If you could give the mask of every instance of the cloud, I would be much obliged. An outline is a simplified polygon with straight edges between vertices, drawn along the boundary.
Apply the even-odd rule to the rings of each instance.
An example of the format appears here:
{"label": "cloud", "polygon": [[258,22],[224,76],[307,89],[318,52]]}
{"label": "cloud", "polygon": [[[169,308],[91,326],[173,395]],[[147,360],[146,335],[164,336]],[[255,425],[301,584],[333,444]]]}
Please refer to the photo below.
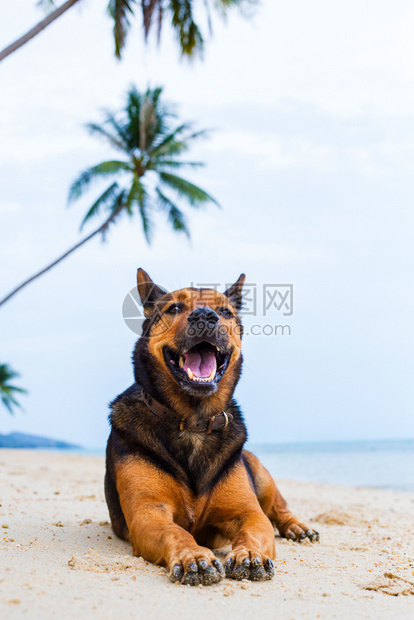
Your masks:
{"label": "cloud", "polygon": [[249,131],[227,131],[222,133],[205,146],[206,151],[211,151],[217,153],[232,152],[238,156],[250,157],[262,168],[287,168],[307,166],[327,168],[332,162],[332,149],[328,146],[315,143],[313,144],[305,140],[287,140],[282,137],[268,133]]}
{"label": "cloud", "polygon": [[16,212],[20,210],[21,206],[19,202],[14,200],[9,200],[11,201],[0,201],[0,214],[3,214]]}
{"label": "cloud", "polygon": [[95,142],[85,134],[84,135],[75,129],[70,132],[53,133],[39,132],[35,132],[30,135],[18,131],[14,128],[5,132],[2,137],[2,143],[3,147],[0,152],[0,165],[9,164],[29,164],[42,162],[74,152],[97,151],[97,146]]}
{"label": "cloud", "polygon": [[203,146],[204,151],[211,159],[211,154],[220,154],[235,162],[240,158],[249,159],[255,170],[272,170],[307,169],[312,172],[328,173],[334,171],[356,171],[367,177],[413,171],[414,165],[414,146],[413,135],[414,115],[402,117],[373,118],[366,115],[357,115],[347,118],[325,112],[320,108],[292,100],[272,109],[267,106],[235,106],[230,119],[227,106],[216,112],[216,117],[224,119],[224,126],[231,126],[228,130],[217,131]]}

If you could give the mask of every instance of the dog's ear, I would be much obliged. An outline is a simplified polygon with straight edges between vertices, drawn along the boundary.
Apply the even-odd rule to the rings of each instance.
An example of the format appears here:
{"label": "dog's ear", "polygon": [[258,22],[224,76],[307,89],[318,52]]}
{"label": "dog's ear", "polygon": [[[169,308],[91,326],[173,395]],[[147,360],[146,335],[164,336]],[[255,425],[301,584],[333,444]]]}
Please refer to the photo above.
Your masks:
{"label": "dog's ear", "polygon": [[148,274],[141,268],[137,269],[137,285],[139,294],[144,310],[149,310],[156,300],[167,293],[166,291],[154,283]]}
{"label": "dog's ear", "polygon": [[237,281],[227,289],[224,293],[229,299],[232,304],[238,312],[242,306],[242,291],[246,276],[243,272],[239,277]]}

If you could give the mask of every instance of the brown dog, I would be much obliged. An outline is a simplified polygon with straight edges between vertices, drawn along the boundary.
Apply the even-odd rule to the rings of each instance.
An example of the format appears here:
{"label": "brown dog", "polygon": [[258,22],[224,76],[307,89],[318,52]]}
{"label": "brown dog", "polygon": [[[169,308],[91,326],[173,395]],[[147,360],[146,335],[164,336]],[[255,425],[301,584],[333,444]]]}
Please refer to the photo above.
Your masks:
{"label": "brown dog", "polygon": [[[241,413],[232,395],[240,376],[242,363],[241,346],[242,326],[238,315],[242,302],[243,275],[223,294],[210,289],[187,288],[168,293],[153,283],[145,271],[139,268],[137,280],[146,319],[133,355],[135,383],[113,401],[110,419],[112,428],[107,447],[105,491],[113,528],[117,536],[132,543],[133,554],[168,568],[171,580],[191,585],[216,583],[225,576],[236,579],[264,580],[272,578],[275,553],[274,528],[285,538],[318,540],[318,534],[300,522],[288,509],[271,476],[255,456],[243,449],[247,434]],[[223,567],[211,550],[229,542],[233,545]]]}

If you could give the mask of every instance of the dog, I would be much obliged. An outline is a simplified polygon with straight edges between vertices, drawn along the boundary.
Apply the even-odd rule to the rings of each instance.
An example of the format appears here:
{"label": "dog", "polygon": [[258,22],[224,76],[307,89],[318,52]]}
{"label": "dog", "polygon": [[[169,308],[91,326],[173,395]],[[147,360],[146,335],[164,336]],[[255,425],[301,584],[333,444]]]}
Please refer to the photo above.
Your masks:
{"label": "dog", "polygon": [[[243,330],[240,317],[244,274],[223,293],[207,288],[185,288],[169,293],[154,283],[142,268],[137,274],[138,292],[143,305],[145,319],[133,355],[135,383],[112,402],[110,417],[111,428],[106,455],[105,494],[114,533],[121,539],[130,541],[134,555],[167,568],[171,581],[192,585],[209,585],[217,583],[224,577],[257,581],[270,579],[274,576],[275,527],[284,538],[300,541],[306,538],[313,542],[319,539],[319,534],[299,521],[290,511],[269,473],[253,454],[243,449],[247,434],[241,411],[233,396],[242,368],[241,342]],[[223,565],[212,550],[229,543],[231,547]]]}

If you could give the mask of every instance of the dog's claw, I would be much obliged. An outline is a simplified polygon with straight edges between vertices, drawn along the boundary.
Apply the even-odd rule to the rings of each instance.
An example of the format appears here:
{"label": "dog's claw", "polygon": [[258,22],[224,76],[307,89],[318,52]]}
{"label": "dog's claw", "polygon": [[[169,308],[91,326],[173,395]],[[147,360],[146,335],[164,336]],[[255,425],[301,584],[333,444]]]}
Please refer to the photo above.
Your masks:
{"label": "dog's claw", "polygon": [[200,577],[201,584],[206,586],[215,584],[221,581],[222,577],[215,568],[211,566],[207,566],[207,568],[201,572]]}
{"label": "dog's claw", "polygon": [[176,564],[173,568],[170,574],[170,580],[173,582],[181,582],[183,575],[183,569],[181,565],[182,564]]}
{"label": "dog's claw", "polygon": [[174,565],[170,574],[170,580],[175,583],[180,583],[187,585],[195,586],[201,584],[205,586],[215,584],[221,581],[224,576],[224,570],[219,560],[215,559],[211,561],[211,565],[207,559],[202,559],[197,562],[193,561],[189,564],[186,570],[184,570],[181,564]]}
{"label": "dog's claw", "polygon": [[270,558],[265,559],[259,556],[257,556],[252,559],[248,557],[243,557],[243,553],[238,556],[228,558],[225,563],[226,577],[236,580],[249,579],[253,581],[262,581],[271,579],[274,575],[274,571],[273,564]]}
{"label": "dog's claw", "polygon": [[[181,582],[185,585],[190,585],[194,586],[200,584],[200,579],[198,573],[198,567],[197,570],[191,570],[189,566],[189,569],[184,576],[184,578]],[[190,565],[191,566],[195,564]]]}
{"label": "dog's claw", "polygon": [[230,577],[236,580],[248,579],[250,575],[250,572],[248,568],[242,564],[237,564],[234,568]]}
{"label": "dog's claw", "polygon": [[213,565],[217,571],[219,575],[223,578],[225,575],[225,571],[222,564],[218,559],[214,559],[212,562]]}
{"label": "dog's claw", "polygon": [[235,563],[235,559],[233,558],[228,558],[226,561],[224,566],[225,570],[225,575],[228,579],[229,578],[232,576],[233,571],[233,567]]}
{"label": "dog's claw", "polygon": [[266,578],[268,579],[272,579],[274,575],[274,567],[273,563],[271,559],[269,559],[265,562]]}
{"label": "dog's claw", "polygon": [[251,569],[249,578],[253,581],[261,581],[265,580],[269,578],[266,573],[264,568],[262,564],[262,561],[260,557],[255,557],[252,563],[254,565]]}

